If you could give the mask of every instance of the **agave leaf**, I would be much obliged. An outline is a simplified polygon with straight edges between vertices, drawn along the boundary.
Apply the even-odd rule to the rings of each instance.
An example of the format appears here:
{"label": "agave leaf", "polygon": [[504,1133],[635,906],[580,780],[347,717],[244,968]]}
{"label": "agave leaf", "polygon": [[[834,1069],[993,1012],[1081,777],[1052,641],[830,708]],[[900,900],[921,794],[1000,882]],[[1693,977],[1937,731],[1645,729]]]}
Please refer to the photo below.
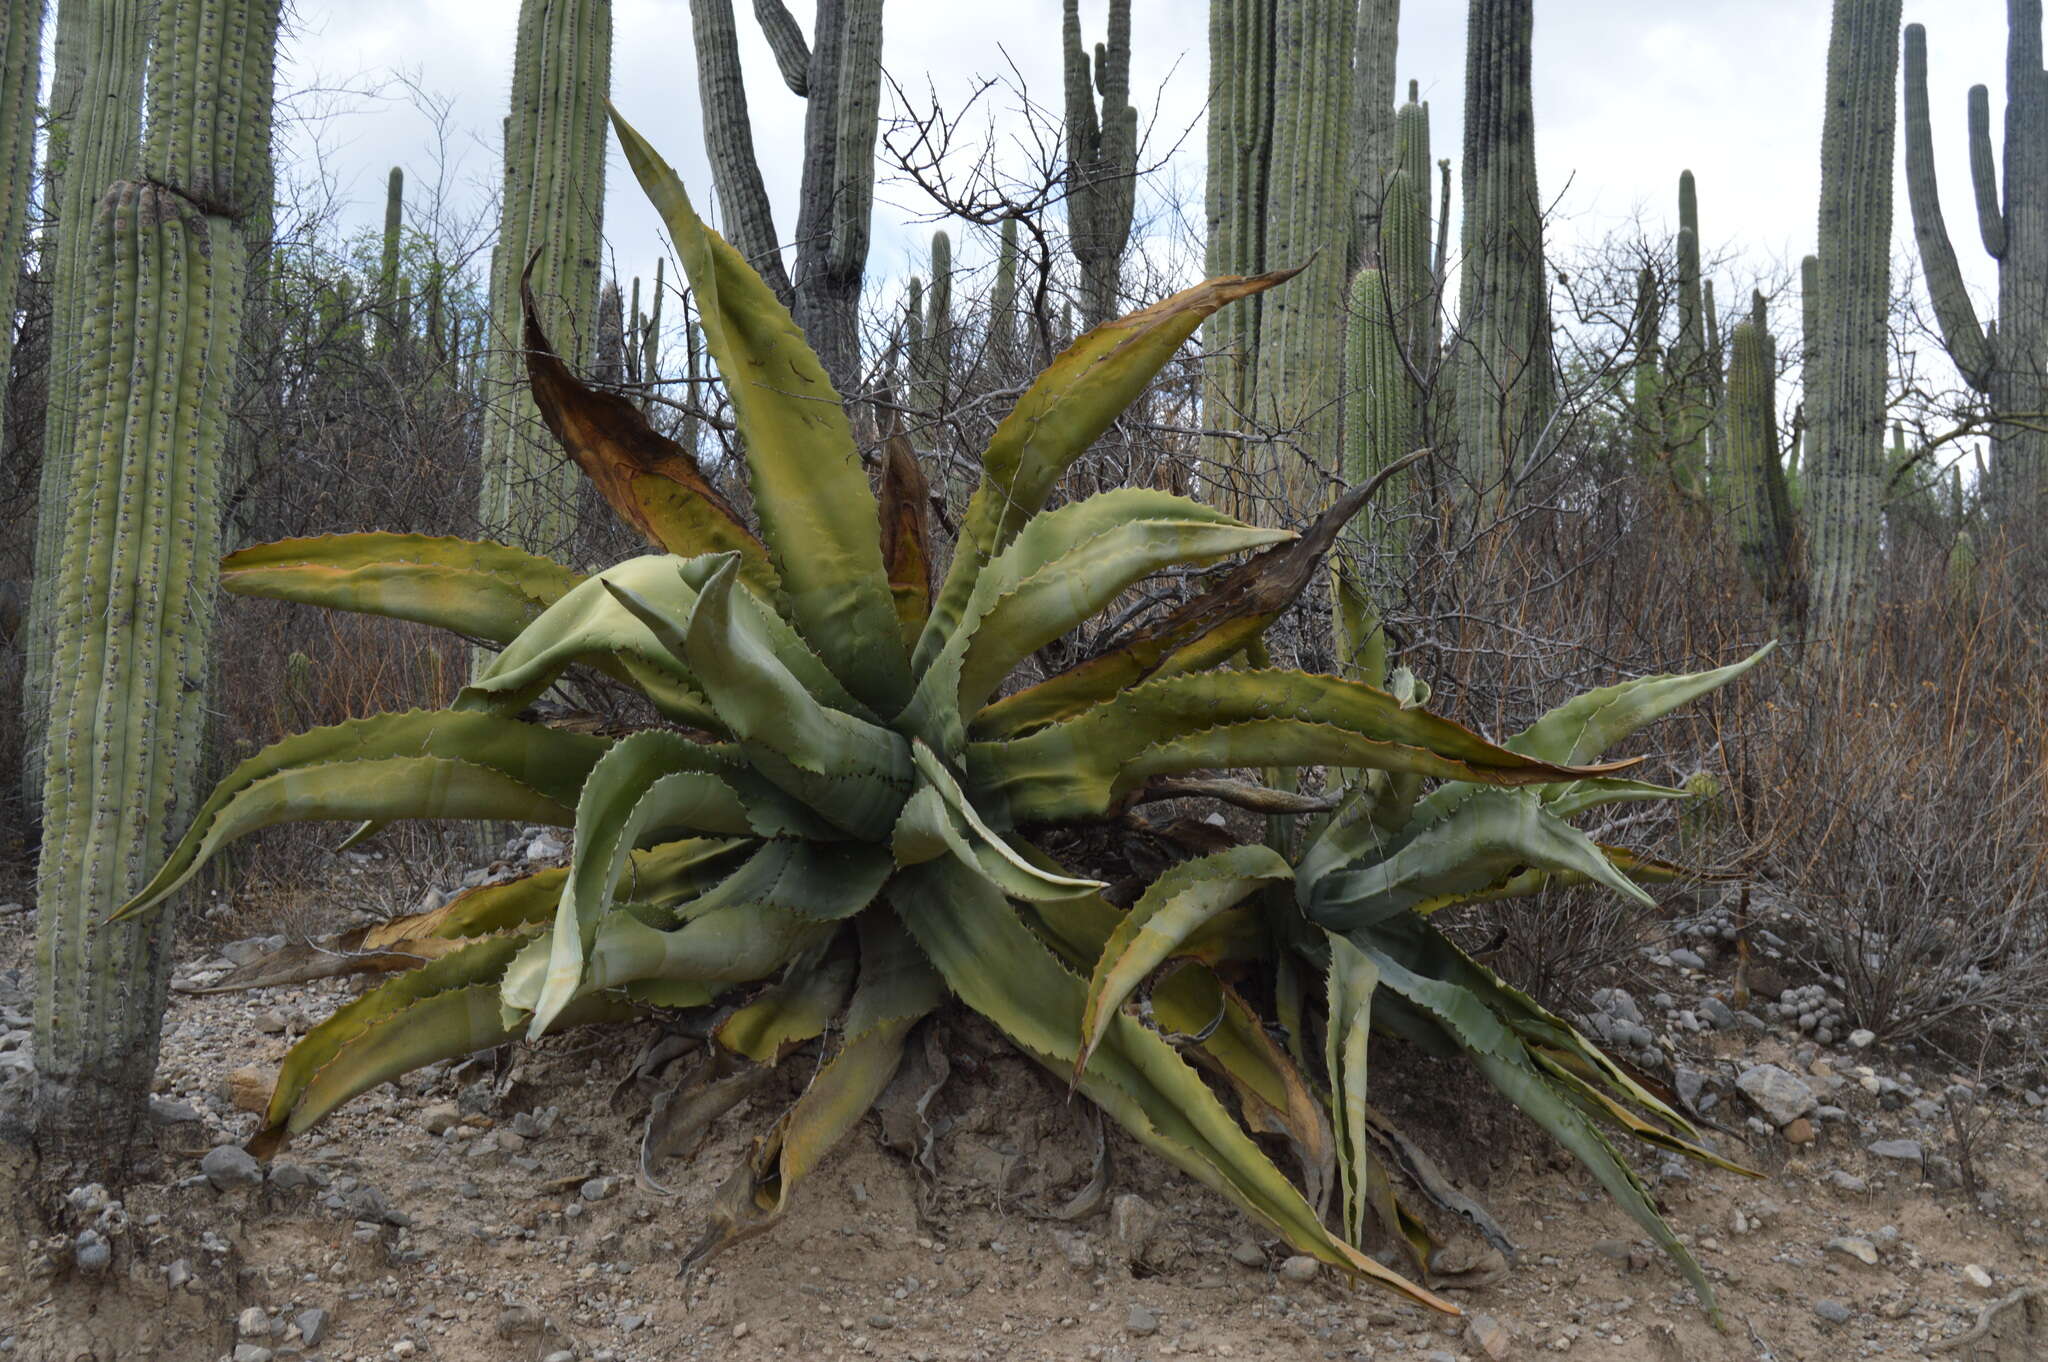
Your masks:
{"label": "agave leaf", "polygon": [[[973,736],[985,739],[1013,737],[1078,714],[1146,680],[1207,670],[1238,654],[1296,600],[1337,535],[1377,489],[1379,477],[1337,500],[1299,539],[1271,547],[1230,571],[1219,583],[1120,644],[981,710],[973,719]],[[1379,676],[1364,675],[1367,684],[1382,685]]]}
{"label": "agave leaf", "polygon": [[670,719],[715,733],[725,733],[723,722],[693,682],[682,661],[613,596],[615,585],[650,593],[668,589],[684,592],[670,556],[648,555],[624,561],[574,586],[507,645],[457,698],[453,708],[515,716],[548,689],[571,663],[617,657],[623,670]]}
{"label": "agave leaf", "polygon": [[1605,773],[1609,768],[1565,768],[1508,751],[1464,727],[1419,709],[1406,708],[1390,693],[1339,678],[1284,671],[1198,674],[1143,683],[1080,715],[1018,739],[968,746],[972,786],[991,805],[1018,822],[1104,816],[1151,777],[1211,768],[1324,764],[1357,766],[1493,785],[1533,784]]}
{"label": "agave leaf", "polygon": [[1202,563],[1289,537],[1285,531],[1252,528],[1190,500],[1150,489],[1124,487],[1037,516],[981,571],[954,633],[920,676],[918,688],[901,721],[907,728],[944,749],[956,751],[964,737],[961,715],[974,713],[1023,658],[1087,621],[1139,580],[1173,564]]}
{"label": "agave leaf", "polygon": [[731,605],[736,562],[730,558],[703,585],[683,636],[686,660],[758,770],[834,825],[860,838],[884,837],[912,788],[911,762],[903,739],[893,732],[820,704],[774,654],[763,636],[745,627],[745,618]]}
{"label": "agave leaf", "polygon": [[[1331,1110],[1338,1145],[1345,1231],[1353,1243],[1362,1243],[1375,1161],[1367,1121],[1368,1050],[1373,998],[1380,977],[1372,959],[1340,935],[1330,935],[1331,963],[1326,975],[1328,1020],[1325,1060],[1331,1086]],[[1398,1217],[1388,1227],[1398,1228]]]}
{"label": "agave leaf", "polygon": [[1610,777],[1577,781],[1545,787],[1539,795],[1546,811],[1559,818],[1567,818],[1590,809],[1618,803],[1688,798],[1684,790],[1649,782]]}
{"label": "agave leaf", "polygon": [[[1481,889],[1437,895],[1417,902],[1410,911],[1426,917],[1448,908],[1532,896],[1551,886],[1570,886],[1594,883],[1590,877],[1573,870],[1531,868],[1509,875]],[[1595,843],[1597,849],[1609,864],[1638,884],[1728,880],[1740,877],[1685,867],[1645,856],[1614,845]]]}
{"label": "agave leaf", "polygon": [[1330,1121],[1296,1065],[1268,1034],[1259,1016],[1208,968],[1188,963],[1164,976],[1153,988],[1150,999],[1155,1020],[1166,1033],[1202,1037],[1188,1043],[1193,1056],[1223,1076],[1237,1097],[1246,1123],[1254,1132],[1287,1138],[1302,1167],[1307,1200],[1321,1219],[1336,1173],[1337,1147]]}
{"label": "agave leaf", "polygon": [[[424,997],[398,1014],[373,1023],[310,1079],[277,1138],[265,1140],[270,1131],[258,1132],[264,1151],[274,1152],[286,1137],[300,1133],[352,1097],[423,1065],[489,1050],[514,1038],[499,1020],[494,986],[481,984]],[[562,1028],[629,1019],[637,1009],[626,999],[600,996],[583,999],[558,1020]]]}
{"label": "agave leaf", "polygon": [[788,312],[735,249],[701,222],[673,169],[613,109],[612,120],[630,166],[664,220],[697,302],[705,343],[725,382],[750,471],[756,514],[789,603],[792,620],[847,688],[877,712],[894,713],[909,696],[910,678],[879,543],[879,515],[841,401]]}
{"label": "agave leaf", "polygon": [[467,637],[501,644],[508,642],[579,581],[581,575],[553,561],[502,544],[406,534],[370,532],[291,539],[248,547],[227,555],[221,562],[221,586],[232,593],[301,603],[429,624]]}
{"label": "agave leaf", "polygon": [[892,410],[889,416],[891,431],[884,444],[885,461],[879,494],[881,509],[881,549],[906,652],[914,645],[930,612],[932,563],[930,517],[930,486],[907,436],[901,431],[900,418]]}
{"label": "agave leaf", "polygon": [[1645,1187],[1574,1101],[1543,1075],[1523,1044],[1476,993],[1457,984],[1417,974],[1376,948],[1366,933],[1351,936],[1378,969],[1382,989],[1393,991],[1440,1023],[1464,1050],[1492,1085],[1582,1162],[1627,1214],[1656,1241],[1691,1283],[1717,1326],[1720,1317],[1711,1286],[1697,1263],[1658,1212]]}
{"label": "agave leaf", "polygon": [[[592,946],[586,992],[653,979],[723,985],[754,982],[770,976],[832,933],[835,927],[783,910],[752,905],[723,908],[693,918],[671,931],[653,927],[629,910],[607,915]],[[508,971],[507,993],[513,982]]]}
{"label": "agave leaf", "polygon": [[564,825],[585,776],[608,745],[605,740],[486,715],[445,711],[388,713],[316,729],[281,740],[240,764],[215,788],[154,878],[115,917],[125,917],[156,905],[182,885],[222,845],[248,833],[284,822],[341,819],[424,817],[485,818]]}
{"label": "agave leaf", "polygon": [[832,922],[852,917],[874,900],[893,868],[888,851],[877,844],[855,842],[822,843],[808,838],[779,838],[765,842],[731,874],[680,910],[683,917],[694,917],[729,906],[753,905],[793,914],[813,922]]}
{"label": "agave leaf", "polygon": [[[1242,1129],[1199,1077],[1161,1037],[1119,1012],[1079,1082],[1080,1089],[1143,1143],[1270,1226],[1298,1249],[1354,1275],[1370,1277],[1430,1307],[1454,1314],[1458,1309],[1330,1235],[1299,1192]],[[1061,1077],[1071,1072],[1080,1044],[1071,1020],[1085,1004],[1085,983],[1064,968],[1019,920],[999,894],[971,871],[944,858],[907,869],[891,883],[890,903],[956,995],[1003,1030],[1020,1048]]]}
{"label": "agave leaf", "polygon": [[524,318],[525,358],[531,394],[548,428],[621,519],[655,547],[683,557],[730,551],[740,554],[742,578],[767,600],[774,600],[780,586],[766,549],[726,498],[706,478],[693,453],[654,430],[637,404],[621,396],[589,389],[559,360],[543,329],[530,288],[531,261],[520,281]]}
{"label": "agave leaf", "polygon": [[856,958],[846,951],[811,952],[791,964],[783,979],[734,1012],[714,1029],[714,1038],[729,1051],[761,1064],[777,1065],[792,1049],[822,1034],[842,1010],[854,982]]}
{"label": "agave leaf", "polygon": [[1312,883],[1297,883],[1297,900],[1311,920],[1336,932],[1355,930],[1433,899],[1487,889],[1526,866],[1571,871],[1652,907],[1655,901],[1613,866],[1587,836],[1545,811],[1538,800],[1524,792],[1486,791],[1474,796],[1448,818],[1428,826],[1380,860],[1357,869],[1331,872]]}
{"label": "agave leaf", "polygon": [[1263,845],[1250,845],[1180,863],[1166,870],[1151,884],[1112,933],[1097,962],[1086,993],[1076,1066],[1083,1069],[1125,1000],[1150,973],[1178,951],[1186,940],[1218,915],[1265,886],[1292,879],[1292,870],[1278,853]]}
{"label": "agave leaf", "polygon": [[1746,673],[1776,648],[1775,642],[1764,645],[1744,660],[1722,668],[1692,674],[1643,677],[1583,693],[1550,712],[1504,744],[1512,750],[1560,763],[1590,762],[1632,733],[1693,699],[1710,692]]}
{"label": "agave leaf", "polygon": [[787,1210],[794,1188],[853,1128],[894,1078],[908,1031],[944,999],[944,985],[900,926],[884,914],[869,914],[861,919],[860,979],[846,1017],[846,1042],[720,1191],[713,1209],[713,1224],[685,1261],[693,1265],[734,1243],[770,1228]]}
{"label": "agave leaf", "polygon": [[927,862],[947,852],[1009,895],[1029,901],[1063,899],[1104,888],[1101,882],[1052,871],[1018,851],[985,823],[944,764],[921,740],[912,740],[913,759],[925,785],[907,802],[892,834],[891,853],[898,866]]}
{"label": "agave leaf", "polygon": [[[288,1121],[311,1079],[347,1046],[359,1040],[370,1027],[400,1014],[422,1000],[475,985],[495,983],[528,936],[508,934],[475,942],[415,970],[398,975],[339,1008],[298,1040],[281,1064],[258,1141],[274,1132],[280,1144]],[[294,1129],[304,1129],[309,1120]]]}
{"label": "agave leaf", "polygon": [[1064,471],[1124,412],[1205,318],[1230,302],[1263,291],[1293,276],[1289,270],[1248,278],[1226,276],[1210,279],[1132,314],[1097,326],[1078,339],[1041,373],[998,428],[982,458],[982,478],[968,508],[954,557],[912,661],[920,676],[956,630],[981,569],[1040,511]]}
{"label": "agave leaf", "polygon": [[1763,1178],[1763,1174],[1727,1159],[1705,1146],[1677,1135],[1645,1119],[1628,1106],[1589,1081],[1562,1057],[1540,1046],[1529,1046],[1529,1054],[1554,1084],[1559,1085],[1589,1116],[1610,1122],[1635,1137],[1658,1148],[1752,1178]]}
{"label": "agave leaf", "polygon": [[665,731],[647,729],[619,741],[596,763],[585,783],[576,811],[576,837],[570,870],[553,924],[551,957],[540,994],[534,1002],[529,1038],[536,1039],[579,992],[588,954],[634,846],[644,837],[681,830],[697,834],[744,836],[755,829],[740,794],[722,778],[732,765],[711,749]]}

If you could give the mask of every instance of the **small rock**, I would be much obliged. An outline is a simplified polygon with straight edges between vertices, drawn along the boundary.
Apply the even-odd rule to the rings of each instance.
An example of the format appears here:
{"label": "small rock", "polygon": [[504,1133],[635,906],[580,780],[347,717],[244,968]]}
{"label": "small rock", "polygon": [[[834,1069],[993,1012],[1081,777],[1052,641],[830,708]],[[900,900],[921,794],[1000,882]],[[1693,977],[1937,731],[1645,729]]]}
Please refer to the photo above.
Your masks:
{"label": "small rock", "polygon": [[1776,1126],[1783,1127],[1812,1110],[1818,1102],[1813,1090],[1804,1080],[1777,1065],[1763,1063],[1745,1071],[1737,1078],[1737,1086],[1758,1110]]}
{"label": "small rock", "polygon": [[288,1027],[288,1020],[282,1012],[272,1009],[257,1014],[253,1021],[255,1028],[263,1034],[275,1035],[284,1033]]}
{"label": "small rock", "polygon": [[234,1188],[252,1186],[261,1182],[263,1177],[262,1166],[255,1158],[237,1145],[222,1145],[209,1150],[200,1161],[201,1172],[215,1190],[224,1192]]}
{"label": "small rock", "polygon": [[1692,971],[1704,971],[1706,963],[1703,957],[1689,948],[1673,949],[1668,955],[1673,966]]}
{"label": "small rock", "polygon": [[1126,1331],[1133,1336],[1146,1337],[1155,1334],[1160,1326],[1160,1321],[1153,1311],[1142,1305],[1132,1305],[1129,1309],[1125,1324]]}
{"label": "small rock", "polygon": [[571,1350],[558,1350],[547,1355],[543,1362],[576,1362],[575,1355]]}
{"label": "small rock", "polygon": [[296,1315],[294,1321],[299,1329],[302,1340],[307,1346],[317,1345],[325,1333],[329,1317],[328,1310],[316,1307],[303,1310]]}
{"label": "small rock", "polygon": [[1064,1259],[1074,1270],[1085,1273],[1093,1270],[1096,1256],[1092,1245],[1082,1235],[1066,1234],[1056,1234],[1056,1241]]}
{"label": "small rock", "polygon": [[198,1110],[188,1103],[153,1095],[149,1098],[149,1111],[151,1119],[160,1125],[180,1125],[198,1122],[201,1118]]}
{"label": "small rock", "polygon": [[272,1186],[280,1190],[289,1191],[299,1190],[310,1185],[312,1180],[310,1174],[299,1165],[287,1162],[281,1162],[273,1165],[269,1171],[268,1178]]}
{"label": "small rock", "polygon": [[749,1335],[750,1328],[747,1322],[742,1321],[734,1325],[732,1332],[732,1337],[735,1341],[742,1340]]}
{"label": "small rock", "polygon": [[603,1201],[611,1197],[616,1189],[616,1179],[601,1176],[589,1179],[582,1184],[578,1192],[584,1201],[594,1203]]}
{"label": "small rock", "polygon": [[1502,1362],[1510,1356],[1511,1339],[1507,1331],[1491,1315],[1477,1315],[1469,1319],[1465,1332],[1466,1342],[1482,1356],[1495,1362]]}
{"label": "small rock", "polygon": [[538,1332],[542,1326],[541,1315],[528,1305],[510,1305],[501,1310],[493,1329],[499,1338],[513,1338],[526,1333]]}
{"label": "small rock", "polygon": [[440,1103],[427,1107],[422,1115],[422,1124],[428,1134],[436,1136],[442,1135],[460,1123],[462,1113],[454,1103]]}
{"label": "small rock", "polygon": [[1867,1049],[1876,1039],[1874,1032],[1868,1029],[1860,1028],[1851,1031],[1847,1039],[1850,1046],[1858,1050]]}
{"label": "small rock", "polygon": [[1279,1270],[1280,1276],[1292,1282],[1305,1283],[1314,1280],[1318,1274],[1320,1266],[1316,1259],[1305,1255],[1294,1255],[1287,1258],[1282,1264]]}
{"label": "small rock", "polygon": [[1838,1326],[1848,1323],[1853,1317],[1854,1313],[1852,1309],[1842,1302],[1831,1299],[1823,1299],[1814,1303],[1812,1308],[1815,1315],[1825,1322]]}
{"label": "small rock", "polygon": [[1828,1241],[1825,1247],[1828,1252],[1853,1259],[1868,1266],[1877,1266],[1880,1256],[1875,1246],[1867,1240],[1853,1237],[1837,1237]]}
{"label": "small rock", "polygon": [[178,1258],[166,1267],[166,1280],[168,1289],[175,1291],[181,1288],[191,1281],[193,1276],[188,1259]]}
{"label": "small rock", "polygon": [[1802,1116],[1787,1124],[1782,1133],[1787,1142],[1794,1145],[1804,1145],[1812,1143],[1818,1135],[1811,1119]]}
{"label": "small rock", "polygon": [[274,1084],[274,1072],[267,1065],[253,1064],[240,1067],[228,1073],[223,1081],[224,1094],[232,1106],[241,1111],[261,1113],[268,1108]]}
{"label": "small rock", "polygon": [[1867,1192],[1868,1185],[1866,1179],[1842,1170],[1833,1170],[1826,1176],[1826,1181],[1846,1192]]}
{"label": "small rock", "polygon": [[417,1346],[411,1339],[400,1339],[391,1346],[390,1355],[395,1359],[403,1359],[413,1357],[417,1351]]}
{"label": "small rock", "polygon": [[260,1307],[252,1306],[241,1311],[237,1318],[237,1336],[245,1339],[264,1338],[270,1336],[273,1330],[272,1322],[267,1312]]}
{"label": "small rock", "polygon": [[1604,1239],[1595,1242],[1592,1246],[1593,1251],[1602,1256],[1618,1261],[1626,1261],[1629,1256],[1631,1247],[1628,1242],[1620,1239]]}
{"label": "small rock", "polygon": [[1918,1141],[1909,1139],[1887,1139],[1876,1141],[1867,1146],[1868,1152],[1877,1157],[1892,1160],[1919,1162],[1923,1159],[1923,1149]]}
{"label": "small rock", "polygon": [[1113,1238],[1128,1263],[1136,1264],[1142,1260],[1161,1227],[1160,1213],[1142,1197],[1128,1192],[1117,1196],[1112,1205],[1111,1225]]}
{"label": "small rock", "polygon": [[526,846],[524,854],[526,859],[535,861],[552,859],[562,856],[566,849],[564,843],[552,833],[543,833],[533,838]]}
{"label": "small rock", "polygon": [[1990,1292],[1994,1290],[1994,1280],[1991,1273],[1981,1265],[1972,1263],[1966,1265],[1961,1269],[1962,1275],[1969,1285],[1981,1292]]}
{"label": "small rock", "polygon": [[1738,1019],[1734,1011],[1718,998],[1708,996],[1701,999],[1696,1010],[1701,1018],[1716,1029],[1725,1030],[1734,1030],[1738,1025]]}
{"label": "small rock", "polygon": [[1247,1239],[1239,1239],[1233,1245],[1230,1251],[1231,1258],[1241,1266],[1252,1269],[1263,1268],[1266,1264],[1266,1255],[1258,1245]]}
{"label": "small rock", "polygon": [[78,1235],[74,1249],[74,1264],[81,1273],[96,1274],[105,1270],[111,1263],[111,1248],[105,1238],[96,1230],[88,1229]]}
{"label": "small rock", "polygon": [[237,1345],[232,1354],[233,1362],[271,1362],[275,1355],[272,1349],[268,1347],[246,1342]]}

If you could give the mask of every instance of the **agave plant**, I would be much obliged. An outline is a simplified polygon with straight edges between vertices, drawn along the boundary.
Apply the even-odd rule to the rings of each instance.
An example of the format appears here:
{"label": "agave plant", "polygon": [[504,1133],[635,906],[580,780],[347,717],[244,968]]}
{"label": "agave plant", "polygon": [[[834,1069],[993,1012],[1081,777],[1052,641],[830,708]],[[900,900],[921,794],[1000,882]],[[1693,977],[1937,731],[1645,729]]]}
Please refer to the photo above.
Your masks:
{"label": "agave plant", "polygon": [[[1317,1259],[1446,1311],[1455,1307],[1360,1250],[1361,1215],[1326,1226],[1331,1120],[1307,1072],[1223,979],[1238,966],[1295,958],[1329,966],[1334,1129],[1351,1138],[1362,1097],[1364,1021],[1428,1037],[1407,982],[1437,973],[1511,1019],[1527,1062],[1586,1111],[1646,1127],[1629,1105],[1690,1131],[1567,1027],[1458,964],[1420,914],[1447,896],[1444,863],[1466,866],[1460,885],[1553,873],[1628,881],[1565,853],[1510,854],[1480,813],[1491,792],[1534,787],[1534,827],[1603,796],[1654,791],[1548,742],[1496,744],[1382,687],[1329,676],[1229,667],[1298,594],[1369,488],[1354,489],[1303,535],[1254,527],[1165,492],[1125,488],[1046,510],[1059,478],[1211,312],[1287,277],[1217,278],[1086,334],[1040,375],[993,437],[947,573],[933,589],[925,488],[906,443],[892,439],[876,497],[838,396],[772,291],[697,216],[673,171],[616,116],[627,159],[666,221],[702,314],[703,341],[724,375],[751,485],[755,525],[735,512],[687,451],[658,436],[630,401],[585,389],[554,356],[528,308],[531,387],[548,424],[618,512],[661,550],[590,576],[501,545],[385,533],[259,545],[224,560],[229,590],[432,623],[502,648],[447,711],[383,714],[288,737],[240,765],[209,798],[161,872],[123,913],[162,903],[228,840],[288,820],[425,817],[512,820],[574,827],[571,862],[350,936],[351,967],[401,970],[308,1032],[284,1061],[254,1151],[266,1155],[358,1093],[420,1065],[584,1024],[724,1001],[717,1042],[764,1065],[831,1031],[838,1047],[723,1190],[700,1254],[774,1224],[798,1181],[852,1128],[894,1075],[910,1028],[952,994],[1085,1094],[1141,1141]],[[1306,764],[1362,773],[1362,793],[1312,843],[1300,871],[1269,846],[1238,846],[1173,867],[1126,912],[1050,856],[1038,829],[1105,819],[1192,772]],[[1154,626],[1064,671],[1019,685],[1018,668],[1152,572],[1252,555]],[[550,726],[529,708],[576,663],[640,690],[666,722],[613,737]],[[1369,1202],[1414,1245],[1426,1238],[1377,1170],[1355,1154],[1342,1160],[1349,1209]],[[1268,1157],[1258,1135],[1285,1134],[1303,1155],[1305,1191]],[[1209,783],[1243,802],[1298,808],[1279,792]],[[1520,1063],[1455,1033],[1490,1075]],[[1456,824],[1478,840],[1431,852],[1431,828]],[[1364,827],[1414,830],[1399,848]],[[1122,1005],[1156,971],[1145,1009]]]}

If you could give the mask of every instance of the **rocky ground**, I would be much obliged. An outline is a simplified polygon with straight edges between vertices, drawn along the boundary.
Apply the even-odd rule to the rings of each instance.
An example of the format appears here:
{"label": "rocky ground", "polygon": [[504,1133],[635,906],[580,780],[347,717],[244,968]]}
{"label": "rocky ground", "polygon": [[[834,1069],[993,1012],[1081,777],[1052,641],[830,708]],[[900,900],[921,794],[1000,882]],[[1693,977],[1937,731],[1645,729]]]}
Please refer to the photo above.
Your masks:
{"label": "rocky ground", "polygon": [[[1454,1245],[1456,1320],[1349,1287],[1262,1235],[1222,1201],[1110,1134],[1106,1183],[1096,1178],[1097,1126],[1057,1085],[970,1017],[937,1021],[916,1086],[930,1088],[934,1061],[951,1071],[920,1117],[909,1103],[865,1129],[802,1189],[786,1221],[685,1280],[676,1275],[721,1179],[803,1081],[804,1054],[720,1121],[702,1150],[657,1168],[668,1194],[637,1178],[639,1122],[663,1069],[653,1030],[571,1036],[467,1066],[438,1065],[360,1098],[264,1167],[240,1152],[273,1069],[295,1036],[353,990],[338,979],[236,995],[177,994],[166,1022],[152,1174],[117,1202],[96,1186],[71,1189],[59,1224],[27,1224],[0,1257],[0,1355],[32,1359],[637,1362],[677,1359],[1153,1359],[1173,1357],[1631,1362],[1951,1357],[1993,1362],[2048,1356],[2048,1307],[2030,1292],[2043,1275],[2044,1092],[1991,1083],[1849,1029],[1825,983],[1797,977],[1763,929],[1754,977],[1781,984],[1745,1010],[1729,1005],[1727,922],[1710,910],[1649,952],[1630,988],[1602,989],[1586,1022],[1617,1050],[1649,1063],[1710,1123],[1723,1152],[1768,1174],[1761,1181],[1664,1158],[1641,1166],[1718,1287],[1727,1325],[1717,1333],[1664,1259],[1570,1162],[1427,1068],[1391,1066],[1389,1098],[1402,1119],[1451,1137],[1431,1144],[1462,1189],[1489,1206],[1519,1248],[1511,1268],[1477,1242]],[[32,1060],[26,1013],[31,913],[0,908],[0,1079],[17,1084]],[[275,942],[254,938],[192,949],[178,964],[179,983],[198,987]],[[375,880],[374,862],[354,862],[357,891]]]}

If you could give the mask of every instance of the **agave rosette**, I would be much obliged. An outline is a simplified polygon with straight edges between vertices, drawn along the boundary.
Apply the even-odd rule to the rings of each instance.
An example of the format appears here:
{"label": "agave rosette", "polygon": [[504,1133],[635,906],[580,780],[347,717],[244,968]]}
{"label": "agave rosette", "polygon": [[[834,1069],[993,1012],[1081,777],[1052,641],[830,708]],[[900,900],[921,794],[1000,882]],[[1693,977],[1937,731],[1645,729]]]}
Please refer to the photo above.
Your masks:
{"label": "agave rosette", "polygon": [[[1095,1101],[1137,1138],[1316,1258],[1445,1310],[1452,1306],[1359,1250],[1361,1223],[1326,1227],[1320,1171],[1338,1167],[1324,1097],[1215,970],[1323,940],[1320,883],[1351,903],[1360,855],[1310,855],[1312,878],[1265,846],[1238,847],[1173,867],[1126,913],[1048,857],[1029,829],[1119,815],[1154,782],[1201,770],[1315,763],[1368,772],[1377,789],[1601,791],[1615,768],[1497,743],[1365,682],[1282,670],[1223,670],[1297,595],[1361,491],[1298,538],[1159,491],[1123,488],[1046,511],[1055,483],[1212,311],[1286,277],[1217,278],[1086,334],[1042,373],[992,438],[948,573],[933,589],[923,483],[905,443],[892,440],[877,500],[838,397],[786,311],[734,250],[699,221],[673,171],[622,121],[614,120],[629,162],[669,226],[731,401],[758,524],[747,524],[684,451],[653,432],[630,403],[577,384],[528,316],[529,373],[543,416],[616,510],[661,550],[588,577],[506,546],[393,534],[344,535],[258,546],[223,561],[229,590],[432,623],[502,648],[448,710],[376,715],[286,738],[239,766],[202,807],[162,871],[123,913],[158,905],[230,839],[285,821],[469,818],[572,826],[572,862],[349,937],[361,968],[408,967],[308,1032],[285,1060],[254,1149],[269,1153],[356,1094],[416,1066],[585,1023],[725,1000],[719,1044],[763,1065],[832,1030],[837,1048],[722,1193],[709,1249],[773,1224],[797,1181],[858,1121],[895,1073],[908,1031],[951,993]],[[1006,694],[1018,665],[1154,572],[1249,554],[1217,587],[1104,654]],[[609,739],[520,717],[575,663],[637,687],[671,724]],[[1378,1171],[1345,1158],[1390,1224],[1422,1242]],[[1306,1195],[1254,1137],[1285,1134],[1302,1155]],[[1576,1039],[1549,1048],[1614,1084],[1596,1049]],[[1123,1002],[1167,961],[1148,999],[1156,1030]],[[1351,980],[1358,1020],[1383,1023],[1371,989]],[[1352,953],[1399,953],[1359,925]],[[1357,820],[1338,818],[1321,838],[1333,846]],[[1350,1071],[1333,1027],[1333,1074]],[[1196,1066],[1220,1077],[1235,1114]],[[1409,903],[1394,916],[1429,928]]]}

